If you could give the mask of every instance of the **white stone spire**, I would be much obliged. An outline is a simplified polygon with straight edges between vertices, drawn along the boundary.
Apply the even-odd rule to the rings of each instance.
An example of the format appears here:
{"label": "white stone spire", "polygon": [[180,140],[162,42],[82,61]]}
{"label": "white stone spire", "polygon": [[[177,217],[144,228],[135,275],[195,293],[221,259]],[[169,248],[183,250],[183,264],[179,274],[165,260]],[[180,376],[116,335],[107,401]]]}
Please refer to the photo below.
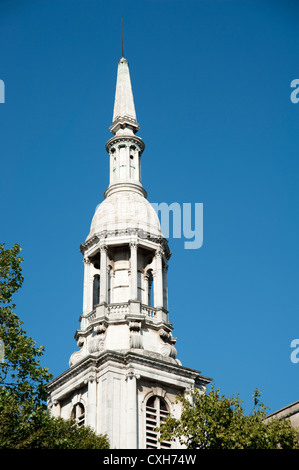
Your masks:
{"label": "white stone spire", "polygon": [[117,78],[114,104],[113,121],[110,129],[113,135],[106,145],[106,149],[110,157],[110,183],[108,188],[105,193],[105,198],[116,192],[125,191],[136,192],[146,197],[146,192],[141,183],[141,156],[145,146],[143,141],[140,137],[135,135],[140,128],[137,122],[128,62],[123,56],[118,62]]}
{"label": "white stone spire", "polygon": [[127,117],[136,121],[136,114],[135,109],[132,89],[129,70],[128,62],[125,58],[121,58],[118,63],[117,81],[115,99],[114,105],[113,120],[114,123],[118,118],[122,118]]}
{"label": "white stone spire", "polygon": [[123,132],[128,133],[136,133],[139,128],[136,118],[136,114],[131,83],[128,61],[123,56],[118,63],[117,80],[113,116],[113,122],[110,128],[112,133],[118,135]]}

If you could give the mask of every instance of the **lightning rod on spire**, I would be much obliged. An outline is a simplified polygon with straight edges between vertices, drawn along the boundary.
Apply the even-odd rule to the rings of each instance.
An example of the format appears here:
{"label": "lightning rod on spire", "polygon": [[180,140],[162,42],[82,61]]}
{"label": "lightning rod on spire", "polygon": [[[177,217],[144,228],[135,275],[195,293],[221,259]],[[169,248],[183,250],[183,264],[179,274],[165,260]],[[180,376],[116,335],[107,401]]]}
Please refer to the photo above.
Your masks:
{"label": "lightning rod on spire", "polygon": [[121,18],[121,24],[122,40],[122,57],[124,57],[124,48],[123,33],[123,18]]}

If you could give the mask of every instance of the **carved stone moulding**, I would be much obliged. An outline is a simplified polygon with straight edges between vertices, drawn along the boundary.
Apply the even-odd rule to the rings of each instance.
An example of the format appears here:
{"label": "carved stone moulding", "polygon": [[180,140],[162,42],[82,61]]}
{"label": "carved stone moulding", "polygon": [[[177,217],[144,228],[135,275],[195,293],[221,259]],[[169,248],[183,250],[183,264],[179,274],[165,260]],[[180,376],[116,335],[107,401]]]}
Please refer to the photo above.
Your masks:
{"label": "carved stone moulding", "polygon": [[71,354],[69,361],[69,365],[70,367],[74,365],[74,364],[78,362],[86,356],[86,352],[85,348],[86,344],[86,338],[79,336],[77,343],[77,344],[80,349],[79,351],[76,351]]}
{"label": "carved stone moulding", "polygon": [[131,135],[125,136],[127,135],[123,135],[119,136],[115,136],[108,140],[105,147],[107,152],[109,153],[110,152],[112,147],[117,146],[117,145],[127,143],[128,146],[132,145],[136,146],[141,153],[144,151],[145,145],[143,141],[140,137]]}
{"label": "carved stone moulding", "polygon": [[142,240],[146,240],[160,245],[164,253],[164,255],[167,260],[171,257],[171,253],[169,249],[168,242],[164,237],[160,237],[154,236],[149,232],[147,232],[142,229],[137,229],[133,227],[129,227],[121,230],[111,231],[104,231],[97,234],[85,242],[80,245],[80,252],[84,255],[95,246],[98,246],[109,238],[126,237],[134,236],[142,242]]}
{"label": "carved stone moulding", "polygon": [[88,342],[88,352],[92,354],[93,353],[95,353],[103,351],[105,348],[105,339],[101,335],[97,335],[95,336],[90,338]]}
{"label": "carved stone moulding", "polygon": [[142,322],[137,320],[138,321],[134,320],[133,321],[129,321],[130,339],[130,347],[136,349],[143,349],[143,338],[140,333],[141,331]]}
{"label": "carved stone moulding", "polygon": [[166,343],[160,347],[160,350],[161,354],[165,357],[170,357],[174,359],[176,359],[177,353],[176,348],[170,344]]}

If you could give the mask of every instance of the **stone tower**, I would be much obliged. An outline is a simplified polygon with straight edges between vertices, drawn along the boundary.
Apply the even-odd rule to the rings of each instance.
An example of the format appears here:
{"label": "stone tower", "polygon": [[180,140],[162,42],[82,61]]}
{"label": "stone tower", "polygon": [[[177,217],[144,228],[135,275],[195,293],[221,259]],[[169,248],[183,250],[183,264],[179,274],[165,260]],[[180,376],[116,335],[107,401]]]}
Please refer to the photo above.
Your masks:
{"label": "stone tower", "polygon": [[110,129],[113,135],[107,143],[106,148],[110,161],[110,181],[103,201],[96,209],[87,238],[80,248],[84,263],[83,310],[80,320],[80,326],[75,335],[79,350],[72,354],[69,362],[70,368],[49,384],[49,407],[53,415],[65,418],[74,417],[80,425],[85,424],[91,426],[98,434],[107,433],[112,449],[176,448],[178,443],[159,442],[155,428],[164,421],[169,412],[178,418],[180,411],[179,404],[175,404],[176,395],[184,393],[193,387],[205,388],[211,379],[201,376],[199,372],[182,366],[178,358],[168,312],[167,274],[170,253],[167,240],[163,236],[157,214],[147,199],[147,194],[141,183],[141,158],[144,148],[143,140],[136,135],[139,129],[136,117],[128,62],[123,56],[118,63],[116,90],[112,125]]}

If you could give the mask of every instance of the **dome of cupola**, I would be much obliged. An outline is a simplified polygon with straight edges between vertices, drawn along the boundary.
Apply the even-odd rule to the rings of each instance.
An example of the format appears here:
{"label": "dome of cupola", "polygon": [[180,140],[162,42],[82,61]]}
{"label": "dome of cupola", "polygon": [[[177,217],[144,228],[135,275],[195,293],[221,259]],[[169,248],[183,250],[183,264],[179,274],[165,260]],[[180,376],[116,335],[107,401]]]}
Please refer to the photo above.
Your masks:
{"label": "dome of cupola", "polygon": [[90,232],[87,238],[87,241],[94,236],[99,235],[104,232],[119,234],[133,230],[138,231],[140,237],[149,235],[153,237],[162,237],[160,222],[157,214],[154,208],[144,196],[137,192],[125,189],[116,191],[110,195],[97,207],[91,223]]}

